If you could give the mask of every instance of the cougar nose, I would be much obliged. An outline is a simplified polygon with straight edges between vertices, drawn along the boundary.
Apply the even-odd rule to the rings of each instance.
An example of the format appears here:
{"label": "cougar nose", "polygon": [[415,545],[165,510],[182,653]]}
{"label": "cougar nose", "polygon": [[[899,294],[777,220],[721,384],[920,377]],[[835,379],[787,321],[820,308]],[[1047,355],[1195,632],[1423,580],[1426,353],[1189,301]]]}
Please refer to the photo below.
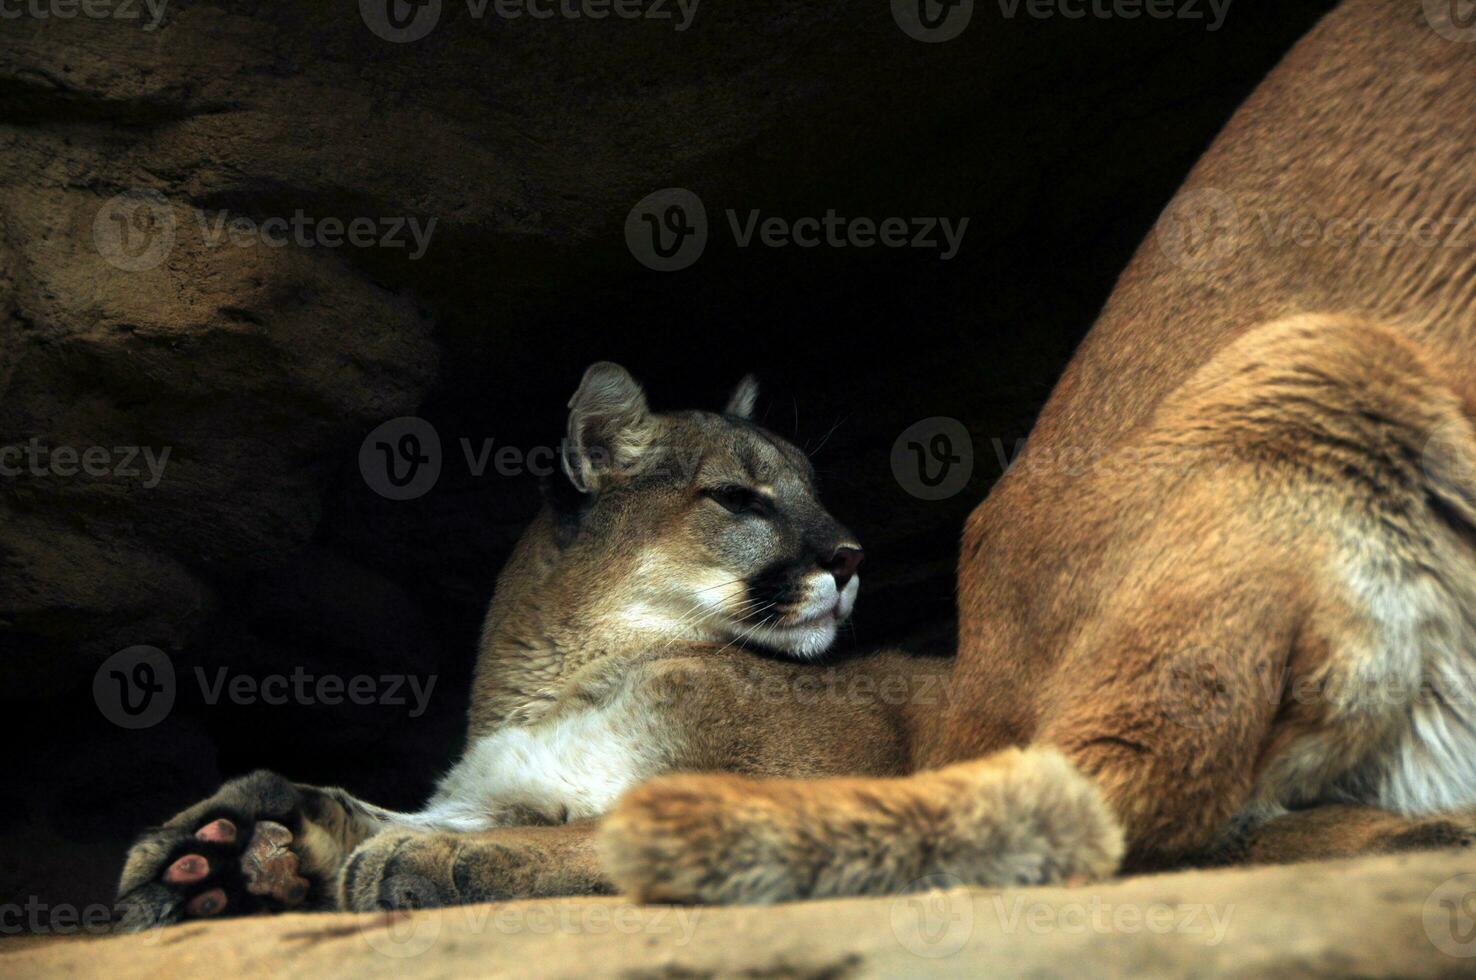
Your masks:
{"label": "cougar nose", "polygon": [[864,557],[864,551],[858,547],[844,546],[838,548],[827,562],[821,563],[823,567],[833,575],[838,591],[843,590],[855,574]]}

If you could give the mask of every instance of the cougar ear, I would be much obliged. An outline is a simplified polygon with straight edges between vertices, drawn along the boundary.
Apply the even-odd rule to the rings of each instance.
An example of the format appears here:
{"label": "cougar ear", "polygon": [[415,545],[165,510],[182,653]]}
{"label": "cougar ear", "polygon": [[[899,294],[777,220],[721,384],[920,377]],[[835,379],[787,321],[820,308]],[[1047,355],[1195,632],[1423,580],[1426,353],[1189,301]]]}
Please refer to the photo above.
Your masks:
{"label": "cougar ear", "polygon": [[623,367],[609,362],[599,362],[589,367],[569,404],[568,426],[562,456],[563,468],[576,489],[585,494],[597,491],[602,481],[613,473],[629,469],[653,446],[657,427],[641,387]]}
{"label": "cougar ear", "polygon": [[739,383],[732,394],[724,411],[724,414],[751,420],[759,393],[759,385],[754,376],[750,374],[744,377]]}

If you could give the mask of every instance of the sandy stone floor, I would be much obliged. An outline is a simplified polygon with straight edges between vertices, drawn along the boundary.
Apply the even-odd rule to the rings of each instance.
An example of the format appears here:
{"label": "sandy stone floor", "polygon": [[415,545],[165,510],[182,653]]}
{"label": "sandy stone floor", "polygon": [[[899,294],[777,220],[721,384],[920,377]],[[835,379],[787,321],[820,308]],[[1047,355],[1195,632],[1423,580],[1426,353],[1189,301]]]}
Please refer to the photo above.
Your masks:
{"label": "sandy stone floor", "polygon": [[107,976],[118,980],[180,976],[555,977],[615,976],[677,978],[717,976],[847,978],[873,976],[1476,976],[1476,852],[1447,852],[1292,867],[1186,873],[1126,880],[1098,887],[994,891],[948,888],[898,899],[845,900],[759,908],[634,907],[617,899],[522,902],[425,911],[408,915],[294,915],[196,923],[133,936],[29,936],[0,941],[0,977]]}

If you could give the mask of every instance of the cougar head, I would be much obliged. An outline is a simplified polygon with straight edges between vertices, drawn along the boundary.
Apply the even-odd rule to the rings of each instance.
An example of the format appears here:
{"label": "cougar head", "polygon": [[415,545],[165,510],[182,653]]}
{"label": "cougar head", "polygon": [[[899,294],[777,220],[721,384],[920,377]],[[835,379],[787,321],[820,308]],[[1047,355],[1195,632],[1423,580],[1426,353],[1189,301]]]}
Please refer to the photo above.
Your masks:
{"label": "cougar head", "polygon": [[750,376],[739,384],[723,412],[652,413],[641,386],[620,366],[605,361],[589,368],[571,401],[562,457],[563,479],[551,494],[563,548],[597,557],[609,603],[628,622],[683,638],[758,645],[802,659],[817,656],[829,648],[856,601],[862,551],[855,539],[820,503],[812,465],[800,449],[751,421],[759,387]]}

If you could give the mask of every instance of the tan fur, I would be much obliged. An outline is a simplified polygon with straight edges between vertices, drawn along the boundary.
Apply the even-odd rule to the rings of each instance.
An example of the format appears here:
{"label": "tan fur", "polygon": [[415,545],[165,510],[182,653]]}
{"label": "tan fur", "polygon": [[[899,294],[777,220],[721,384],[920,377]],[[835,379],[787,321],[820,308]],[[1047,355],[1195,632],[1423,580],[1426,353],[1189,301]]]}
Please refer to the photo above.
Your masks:
{"label": "tan fur", "polygon": [[[1348,0],[1293,51],[1234,118],[1184,186],[1187,200],[1230,201],[1231,246],[1220,262],[1183,252],[1173,213],[1140,251],[1043,412],[1023,456],[967,521],[960,563],[960,649],[943,718],[919,737],[924,772],[903,780],[796,783],[695,776],[658,780],[627,796],[608,821],[603,845],[618,885],[639,897],[718,902],[884,892],[940,871],[974,884],[1005,884],[1015,847],[1052,865],[1052,833],[1026,844],[1000,834],[1042,808],[1030,792],[991,794],[986,787],[1030,784],[1028,760],[1054,750],[1073,765],[1045,795],[1089,779],[1124,832],[1127,869],[1162,867],[1215,853],[1282,860],[1468,841],[1471,816],[1437,814],[1476,803],[1476,690],[1476,428],[1476,187],[1467,176],[1476,141],[1476,46],[1452,43],[1430,28],[1419,3]],[[1467,224],[1465,246],[1279,238],[1276,231],[1310,215],[1323,229],[1339,221],[1436,222],[1451,235]],[[1287,809],[1334,804],[1314,817]]]}

